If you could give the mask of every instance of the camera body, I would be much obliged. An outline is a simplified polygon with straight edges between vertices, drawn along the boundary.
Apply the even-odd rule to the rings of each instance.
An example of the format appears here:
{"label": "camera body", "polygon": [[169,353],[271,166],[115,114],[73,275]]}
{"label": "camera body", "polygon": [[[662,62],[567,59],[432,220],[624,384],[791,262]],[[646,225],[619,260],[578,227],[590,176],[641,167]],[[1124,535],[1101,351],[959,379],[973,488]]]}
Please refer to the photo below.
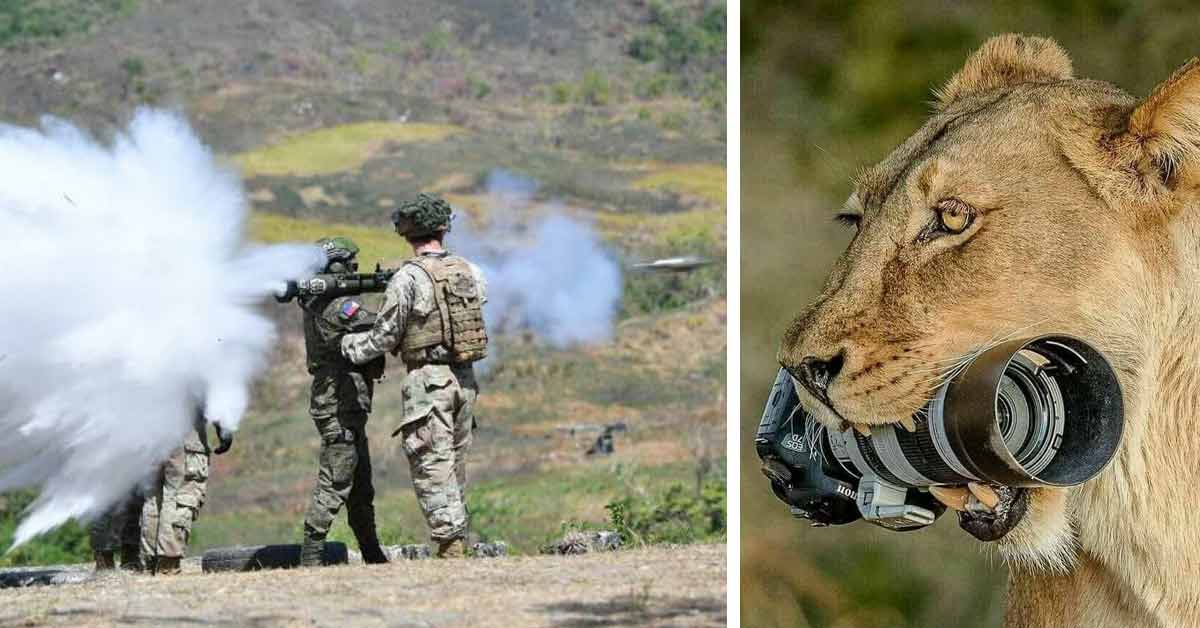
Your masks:
{"label": "camera body", "polygon": [[820,423],[801,407],[794,383],[786,369],[778,372],[755,438],[756,451],[775,494],[790,507],[793,515],[819,525],[847,524],[860,518],[893,530],[913,530],[931,524],[946,508],[929,494],[928,487],[976,482],[1016,487],[1073,486],[1092,478],[1107,466],[1117,451],[1123,430],[1123,400],[1117,376],[1103,355],[1084,341],[1068,336],[1052,335],[1005,342],[969,357],[963,369],[936,390],[930,402],[914,416],[915,431],[910,432],[891,424],[871,426],[869,438],[851,429],[832,429]]}

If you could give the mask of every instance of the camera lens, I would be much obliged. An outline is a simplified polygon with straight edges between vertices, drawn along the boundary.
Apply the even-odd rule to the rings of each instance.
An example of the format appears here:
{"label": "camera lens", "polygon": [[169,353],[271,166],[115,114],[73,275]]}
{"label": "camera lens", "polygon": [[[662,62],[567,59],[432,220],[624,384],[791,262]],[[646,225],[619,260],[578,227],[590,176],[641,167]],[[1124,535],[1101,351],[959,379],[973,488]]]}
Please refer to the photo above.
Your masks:
{"label": "camera lens", "polygon": [[1012,405],[1008,397],[1003,390],[997,400],[997,418],[1003,438],[1008,445],[1011,441],[1012,431]]}
{"label": "camera lens", "polygon": [[1001,379],[996,396],[997,423],[1006,447],[1028,473],[1035,475],[1045,469],[1058,449],[1065,424],[1065,411],[1059,386],[1050,374],[1054,366],[1043,356],[1028,350],[1022,350],[1013,356]]}
{"label": "camera lens", "polygon": [[958,377],[940,387],[931,403],[915,416],[916,432],[909,432],[890,425],[873,427],[869,438],[849,430],[831,437],[835,457],[844,467],[870,471],[892,484],[911,487],[986,482],[1014,486],[1065,486],[1077,484],[1099,472],[1115,452],[1122,430],[1122,407],[1119,387],[1114,373],[1101,354],[1084,342],[1065,336],[1048,336],[1006,343],[976,356]]}

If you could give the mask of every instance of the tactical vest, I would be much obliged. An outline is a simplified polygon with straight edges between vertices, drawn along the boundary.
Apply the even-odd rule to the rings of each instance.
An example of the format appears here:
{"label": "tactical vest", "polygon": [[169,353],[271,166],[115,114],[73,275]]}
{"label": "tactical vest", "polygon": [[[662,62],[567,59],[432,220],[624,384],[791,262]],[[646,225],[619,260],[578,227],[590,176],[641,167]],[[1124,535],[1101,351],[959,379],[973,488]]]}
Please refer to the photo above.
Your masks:
{"label": "tactical vest", "polygon": [[310,374],[314,374],[322,368],[344,362],[339,347],[328,345],[321,342],[322,335],[318,327],[321,311],[328,302],[328,299],[309,299],[307,302],[301,301],[301,307],[304,313],[303,322],[305,341],[307,369]]}
{"label": "tactical vest", "polygon": [[400,347],[401,358],[407,365],[433,362],[470,363],[486,357],[487,336],[482,315],[482,295],[469,265],[463,257],[449,256],[420,256],[404,263],[418,267],[432,280],[435,309],[425,319],[409,318]]}

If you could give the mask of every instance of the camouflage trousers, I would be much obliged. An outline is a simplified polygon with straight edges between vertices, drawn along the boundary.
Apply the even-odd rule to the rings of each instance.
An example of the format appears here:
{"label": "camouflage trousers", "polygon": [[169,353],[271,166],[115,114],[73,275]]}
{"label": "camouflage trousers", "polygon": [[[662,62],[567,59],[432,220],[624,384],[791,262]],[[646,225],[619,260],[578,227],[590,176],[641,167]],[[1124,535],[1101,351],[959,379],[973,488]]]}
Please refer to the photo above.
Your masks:
{"label": "camouflage trousers", "polygon": [[144,502],[144,498],[136,488],[125,500],[116,504],[108,511],[93,521],[89,527],[89,536],[91,547],[94,552],[115,552],[123,546],[138,547],[140,543],[140,520]]}
{"label": "camouflage trousers", "polygon": [[365,427],[368,415],[355,413],[342,416],[313,417],[321,438],[318,477],[305,518],[305,533],[308,538],[324,539],[341,507],[346,505],[349,524],[360,544],[368,537],[374,538],[375,514],[373,502],[375,494],[373,486],[369,445]]}
{"label": "camouflage trousers", "polygon": [[153,477],[143,505],[141,521],[141,554],[143,561],[164,557],[181,558],[185,556],[193,524],[205,500],[209,473],[209,452],[205,427],[202,422],[187,438],[183,446],[175,451],[161,465]]}
{"label": "camouflage trousers", "polygon": [[432,540],[436,543],[464,537],[468,523],[468,514],[465,507],[466,471],[466,457],[472,441],[475,423],[473,409],[479,390],[470,364],[461,366],[425,365],[410,371],[404,380],[403,389],[404,422],[398,431],[403,437],[403,448],[409,461],[412,480],[417,498],[430,529]]}

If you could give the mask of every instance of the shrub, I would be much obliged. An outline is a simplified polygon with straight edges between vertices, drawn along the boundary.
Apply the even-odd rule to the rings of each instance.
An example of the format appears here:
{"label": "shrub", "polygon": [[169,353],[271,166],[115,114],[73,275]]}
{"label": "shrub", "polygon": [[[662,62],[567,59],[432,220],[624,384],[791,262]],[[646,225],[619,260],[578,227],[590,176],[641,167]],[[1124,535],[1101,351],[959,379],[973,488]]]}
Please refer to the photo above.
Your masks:
{"label": "shrub", "polygon": [[698,17],[688,8],[672,8],[660,0],[656,0],[650,4],[650,16],[647,27],[635,33],[626,46],[627,53],[634,58],[645,63],[660,61],[670,70],[677,70],[695,60],[704,60],[723,55],[725,46],[726,12],[723,4],[707,7]]}
{"label": "shrub", "polygon": [[0,0],[0,47],[31,41],[59,39],[76,33],[88,32],[95,25],[132,12],[136,8],[137,0],[59,0],[51,2],[31,2],[27,0]]}
{"label": "shrub", "polygon": [[681,484],[673,484],[662,493],[646,498],[627,495],[606,505],[610,524],[627,545],[636,544],[640,545],[666,543],[677,544],[724,541],[726,533],[727,512],[725,482],[723,476],[716,475],[707,477],[698,489],[690,489]]}
{"label": "shrub", "polygon": [[[85,528],[73,520],[30,541],[18,548],[0,556],[0,566],[12,566],[66,564],[85,562],[91,558],[90,542]],[[25,510],[36,498],[36,493],[30,490],[22,490],[6,494],[0,498],[0,545],[6,548],[12,545],[19,519]]]}
{"label": "shrub", "polygon": [[555,104],[565,104],[571,101],[574,90],[572,86],[568,83],[562,82],[558,82],[551,86],[550,93],[550,100]]}
{"label": "shrub", "polygon": [[469,75],[466,80],[470,92],[474,98],[479,99],[485,98],[492,93],[492,86],[482,79],[473,75]]}
{"label": "shrub", "polygon": [[443,29],[439,28],[426,33],[421,42],[422,48],[428,57],[434,57],[450,48],[451,41],[450,34]]}
{"label": "shrub", "polygon": [[666,94],[670,86],[671,80],[671,76],[664,73],[656,73],[648,78],[640,80],[634,85],[634,93],[640,98],[646,100],[650,100],[659,98]]}
{"label": "shrub", "polygon": [[597,70],[589,70],[584,77],[579,92],[579,98],[585,104],[595,106],[603,106],[608,104],[610,99],[610,85],[608,79]]}

